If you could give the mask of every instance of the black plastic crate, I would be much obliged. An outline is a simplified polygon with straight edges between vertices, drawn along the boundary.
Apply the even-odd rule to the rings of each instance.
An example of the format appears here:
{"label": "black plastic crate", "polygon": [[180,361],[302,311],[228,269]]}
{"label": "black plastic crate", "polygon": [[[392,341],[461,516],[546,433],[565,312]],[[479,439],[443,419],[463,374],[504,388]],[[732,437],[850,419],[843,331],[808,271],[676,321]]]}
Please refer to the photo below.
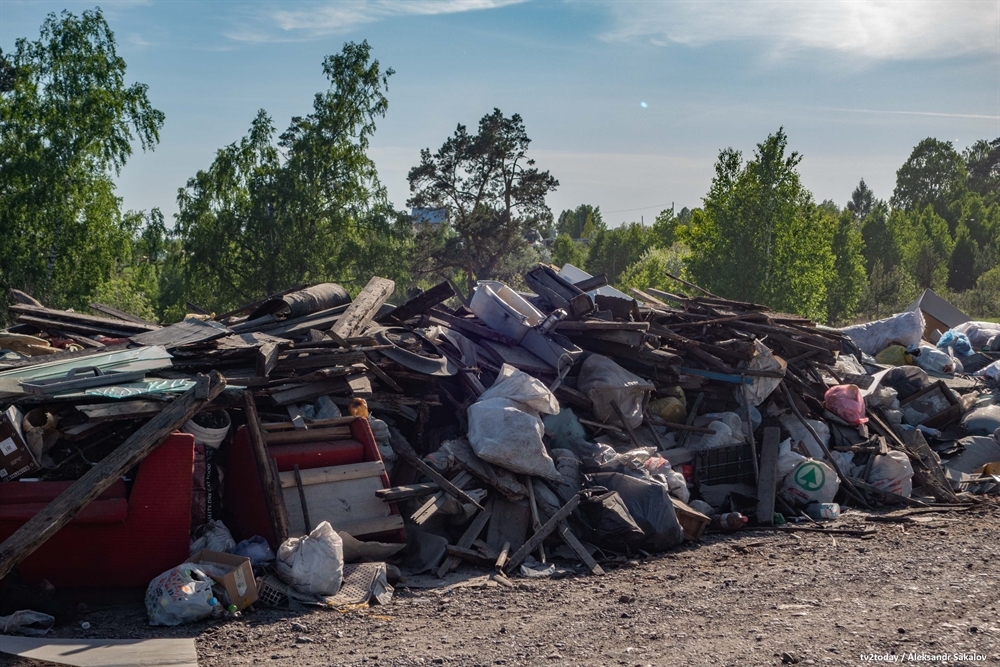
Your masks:
{"label": "black plastic crate", "polygon": [[695,452],[694,466],[695,478],[699,484],[747,484],[755,487],[756,482],[754,473],[753,452],[749,442],[740,444],[720,447]]}

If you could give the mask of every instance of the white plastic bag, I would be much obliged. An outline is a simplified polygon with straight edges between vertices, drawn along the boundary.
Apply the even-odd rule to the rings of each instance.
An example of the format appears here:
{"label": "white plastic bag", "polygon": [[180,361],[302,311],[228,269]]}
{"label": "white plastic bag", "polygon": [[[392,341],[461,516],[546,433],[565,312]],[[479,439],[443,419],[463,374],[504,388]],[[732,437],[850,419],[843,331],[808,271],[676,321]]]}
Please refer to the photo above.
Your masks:
{"label": "white plastic bag", "polygon": [[727,446],[733,444],[739,444],[729,426],[725,422],[719,421],[712,421],[707,424],[706,428],[714,431],[714,434],[700,434],[688,440],[687,447],[693,450],[704,450]]}
{"label": "white plastic bag", "polygon": [[959,362],[955,359],[945,352],[935,347],[921,345],[919,349],[919,355],[914,355],[914,364],[925,370],[941,374],[953,374],[959,370]]}
{"label": "white plastic bag", "polygon": [[730,434],[730,441],[722,444],[738,444],[746,442],[746,425],[744,420],[741,416],[734,412],[723,412],[719,413],[707,413],[696,418],[693,425],[700,427],[709,427],[712,422],[722,422],[728,427]]}
{"label": "white plastic bag", "polygon": [[[760,406],[772,392],[777,388],[781,381],[781,377],[770,377],[754,376],[752,385],[738,385],[734,390],[735,398],[740,405],[744,405],[747,399],[752,407]],[[758,340],[754,340],[756,352],[753,358],[746,364],[746,368],[759,371],[767,371],[784,374],[788,364],[782,359],[774,356],[770,349]]]}
{"label": "white plastic bag", "polygon": [[163,573],[152,580],[147,588],[145,602],[150,625],[174,626],[207,618],[212,612],[212,606],[208,600],[213,597],[211,579],[197,564],[185,563]]}
{"label": "white plastic bag", "polygon": [[912,477],[914,473],[908,457],[904,452],[892,451],[885,455],[876,455],[868,476],[867,482],[874,487],[906,497],[910,497],[912,490]]}
{"label": "white plastic bag", "polygon": [[796,468],[806,458],[791,449],[792,439],[786,439],[780,443],[777,465],[777,480],[782,480]]}
{"label": "white plastic bag", "polygon": [[476,454],[483,459],[513,472],[540,476],[557,481],[562,480],[543,444],[544,425],[538,413],[555,414],[559,413],[559,405],[553,394],[537,379],[505,363],[497,380],[468,410],[468,440]]}
{"label": "white plastic bag", "polygon": [[299,538],[290,538],[281,544],[278,550],[276,568],[280,577],[298,591],[305,594],[328,595],[335,595],[339,592],[343,579],[344,560],[342,539],[327,521],[323,521],[307,536]]}
{"label": "white plastic bag", "polygon": [[[780,417],[780,423],[789,433],[793,442],[797,443],[802,442],[812,458],[823,459],[825,455],[822,448],[809,431],[795,415],[789,413]],[[829,447],[831,435],[830,428],[824,421],[807,419],[808,424],[813,427],[825,445]]]}
{"label": "white plastic bag", "polygon": [[616,402],[621,410],[629,427],[636,428],[643,423],[643,411],[648,400],[649,394],[655,387],[646,380],[626,370],[610,359],[599,354],[592,354],[582,364],[576,389],[586,394],[590,398],[595,415],[600,421],[618,423],[618,417],[611,405],[612,401]]}
{"label": "white plastic bag", "polygon": [[0,616],[0,634],[35,636],[44,636],[50,631],[54,624],[55,620],[54,616],[31,610],[18,610],[7,616]]}
{"label": "white plastic bag", "polygon": [[[805,458],[786,476],[782,486],[781,495],[790,502],[804,504],[813,502],[824,503],[831,503],[839,488],[839,480],[833,468],[823,462],[809,458]],[[779,467],[781,457],[779,454]]]}
{"label": "white plastic bag", "polygon": [[852,326],[841,329],[844,334],[850,337],[863,352],[873,356],[877,354],[895,342],[908,348],[916,346],[921,340],[925,324],[922,312],[918,309],[894,315],[888,318],[872,322]]}

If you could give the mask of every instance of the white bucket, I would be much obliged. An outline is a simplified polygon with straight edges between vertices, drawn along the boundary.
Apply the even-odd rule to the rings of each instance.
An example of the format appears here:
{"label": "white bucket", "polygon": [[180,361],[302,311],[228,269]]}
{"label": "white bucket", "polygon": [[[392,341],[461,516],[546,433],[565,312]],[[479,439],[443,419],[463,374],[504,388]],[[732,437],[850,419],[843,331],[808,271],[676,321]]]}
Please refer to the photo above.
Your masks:
{"label": "white bucket", "polygon": [[182,431],[194,435],[196,443],[214,449],[218,449],[228,433],[231,425],[231,421],[227,412],[220,410],[220,412],[226,416],[226,426],[221,428],[211,428],[200,426],[192,419],[187,421],[183,426]]}

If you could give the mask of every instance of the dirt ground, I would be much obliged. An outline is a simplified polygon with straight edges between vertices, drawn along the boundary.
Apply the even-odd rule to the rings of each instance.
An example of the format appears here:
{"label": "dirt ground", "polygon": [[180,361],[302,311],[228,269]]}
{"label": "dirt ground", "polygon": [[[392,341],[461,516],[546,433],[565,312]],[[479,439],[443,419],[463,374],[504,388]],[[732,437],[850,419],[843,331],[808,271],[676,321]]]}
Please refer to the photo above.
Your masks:
{"label": "dirt ground", "polygon": [[[746,531],[732,535],[709,535],[701,542],[666,554],[609,565],[606,576],[571,575],[560,579],[515,579],[516,589],[492,586],[416,590],[401,583],[390,606],[365,609],[298,613],[260,610],[239,621],[199,624],[173,629],[148,628],[141,604],[89,612],[90,631],[73,624],[59,629],[55,637],[196,637],[200,665],[208,667],[251,664],[364,666],[457,665],[858,665],[863,663],[1000,664],[1000,580],[1000,504],[994,502],[967,511],[916,515],[895,522],[873,521],[861,513],[847,512],[840,523],[854,528],[866,523],[877,528],[876,536],[863,538],[805,532]],[[0,655],[0,666],[38,666],[39,662]]]}

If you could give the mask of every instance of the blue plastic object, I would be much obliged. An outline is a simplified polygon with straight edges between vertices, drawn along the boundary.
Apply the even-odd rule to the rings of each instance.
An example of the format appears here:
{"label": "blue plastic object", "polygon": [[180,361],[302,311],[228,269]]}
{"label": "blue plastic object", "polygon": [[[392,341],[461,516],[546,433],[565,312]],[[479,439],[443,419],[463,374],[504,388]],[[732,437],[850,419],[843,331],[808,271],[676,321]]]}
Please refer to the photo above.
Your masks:
{"label": "blue plastic object", "polygon": [[942,335],[937,343],[937,347],[942,350],[946,351],[950,346],[956,355],[961,358],[968,357],[974,353],[970,340],[966,334],[950,329]]}

